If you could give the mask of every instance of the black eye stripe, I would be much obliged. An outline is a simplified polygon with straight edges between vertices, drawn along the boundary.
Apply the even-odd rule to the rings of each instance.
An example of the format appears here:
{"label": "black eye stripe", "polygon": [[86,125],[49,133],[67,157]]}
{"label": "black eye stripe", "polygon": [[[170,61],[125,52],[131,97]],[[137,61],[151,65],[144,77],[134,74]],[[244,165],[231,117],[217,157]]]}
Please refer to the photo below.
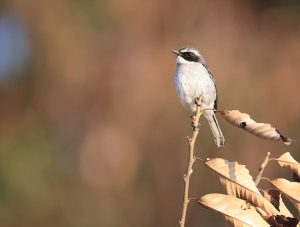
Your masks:
{"label": "black eye stripe", "polygon": [[181,56],[186,60],[189,61],[198,62],[200,61],[200,57],[191,52],[181,52]]}

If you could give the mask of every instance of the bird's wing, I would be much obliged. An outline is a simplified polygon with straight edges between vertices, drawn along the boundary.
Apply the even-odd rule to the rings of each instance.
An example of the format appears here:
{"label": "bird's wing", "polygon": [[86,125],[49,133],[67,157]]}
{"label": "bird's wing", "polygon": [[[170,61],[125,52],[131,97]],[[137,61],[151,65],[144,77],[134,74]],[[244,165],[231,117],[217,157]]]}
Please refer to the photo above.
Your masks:
{"label": "bird's wing", "polygon": [[206,69],[208,71],[209,75],[213,82],[215,87],[216,93],[216,98],[214,102],[214,109],[217,110],[218,100],[218,96],[217,89],[214,77],[210,69],[209,68],[206,63],[202,63],[202,64]]}

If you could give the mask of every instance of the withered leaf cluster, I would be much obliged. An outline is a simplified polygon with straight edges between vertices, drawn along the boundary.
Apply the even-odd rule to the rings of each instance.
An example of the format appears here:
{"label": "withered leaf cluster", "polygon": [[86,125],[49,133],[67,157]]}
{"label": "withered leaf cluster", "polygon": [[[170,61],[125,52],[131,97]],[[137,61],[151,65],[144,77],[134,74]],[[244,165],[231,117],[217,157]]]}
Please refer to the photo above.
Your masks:
{"label": "withered leaf cluster", "polygon": [[[300,204],[300,183],[281,178],[274,179],[269,181],[273,188],[264,190],[259,190],[248,170],[246,166],[233,162],[219,158],[203,161],[205,166],[214,172],[217,178],[226,191],[226,194],[213,193],[205,195],[199,199],[199,203],[204,207],[212,210],[222,215],[231,226],[239,227],[250,226],[260,227],[267,226],[286,227],[299,226]],[[276,159],[269,159],[278,163],[282,167],[286,167],[299,177],[300,165],[288,152]],[[285,205],[282,199],[282,195],[288,199],[294,206],[298,212],[298,214],[294,216]]]}

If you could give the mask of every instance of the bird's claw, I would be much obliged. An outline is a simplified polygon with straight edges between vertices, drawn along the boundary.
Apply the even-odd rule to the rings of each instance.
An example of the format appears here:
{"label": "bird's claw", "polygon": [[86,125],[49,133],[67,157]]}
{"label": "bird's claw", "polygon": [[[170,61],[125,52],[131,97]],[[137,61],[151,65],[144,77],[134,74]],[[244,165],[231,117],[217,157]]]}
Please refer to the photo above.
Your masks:
{"label": "bird's claw", "polygon": [[198,106],[201,106],[202,100],[202,96],[199,97],[198,96],[195,100],[195,104]]}

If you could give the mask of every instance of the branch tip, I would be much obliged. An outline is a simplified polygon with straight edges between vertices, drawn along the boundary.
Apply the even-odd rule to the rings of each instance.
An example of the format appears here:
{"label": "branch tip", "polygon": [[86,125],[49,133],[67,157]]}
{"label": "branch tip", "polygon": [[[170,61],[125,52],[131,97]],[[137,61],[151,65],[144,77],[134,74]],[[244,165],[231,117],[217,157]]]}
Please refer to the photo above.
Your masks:
{"label": "branch tip", "polygon": [[259,169],[258,174],[255,181],[256,186],[257,186],[262,178],[262,176],[263,172],[269,161],[269,157],[271,153],[269,152],[267,152],[267,154],[264,160]]}

